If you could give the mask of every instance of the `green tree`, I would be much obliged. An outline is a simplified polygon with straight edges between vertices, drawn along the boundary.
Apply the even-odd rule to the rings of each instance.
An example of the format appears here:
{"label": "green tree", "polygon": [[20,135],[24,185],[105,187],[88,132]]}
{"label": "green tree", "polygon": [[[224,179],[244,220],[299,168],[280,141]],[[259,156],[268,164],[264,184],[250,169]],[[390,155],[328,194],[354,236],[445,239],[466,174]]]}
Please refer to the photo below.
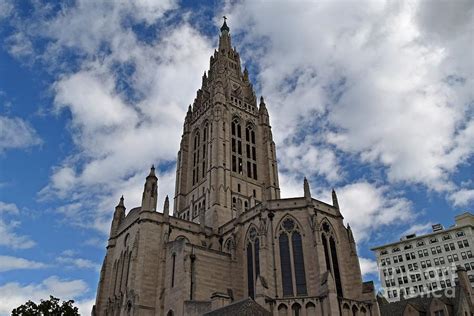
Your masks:
{"label": "green tree", "polygon": [[74,301],[72,300],[60,302],[60,299],[50,296],[50,300],[41,300],[39,304],[37,304],[29,300],[29,301],[13,310],[11,315],[14,316],[77,316],[79,315],[77,307],[73,306]]}

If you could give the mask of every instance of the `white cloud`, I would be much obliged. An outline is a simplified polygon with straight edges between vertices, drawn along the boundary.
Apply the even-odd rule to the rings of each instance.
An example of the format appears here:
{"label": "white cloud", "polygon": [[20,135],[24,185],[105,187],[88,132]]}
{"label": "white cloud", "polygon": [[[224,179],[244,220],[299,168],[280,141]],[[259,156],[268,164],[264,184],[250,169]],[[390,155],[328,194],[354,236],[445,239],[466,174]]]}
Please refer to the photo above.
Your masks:
{"label": "white cloud", "polygon": [[291,140],[287,140],[283,145],[279,146],[278,157],[280,160],[279,171],[282,173],[287,173],[293,175],[299,175],[309,177],[322,176],[329,181],[333,183],[341,179],[343,175],[338,164],[337,158],[333,150],[318,145],[315,141],[314,136],[308,134],[302,142],[295,142]]}
{"label": "white cloud", "polygon": [[19,210],[15,203],[8,203],[1,201],[0,202],[0,213],[4,212],[7,213],[18,214],[19,212]]}
{"label": "white cloud", "polygon": [[[0,286],[0,315],[9,315],[13,309],[25,303],[26,301],[31,300],[38,303],[42,299],[49,299],[50,295],[60,298],[62,300],[74,299],[82,296],[88,290],[86,283],[82,280],[65,280],[61,279],[56,276],[52,276],[39,283],[32,283],[24,285],[17,282],[11,282]],[[87,307],[89,300],[82,300],[80,306]],[[90,314],[90,310],[88,311],[81,311],[81,314],[87,315]]]}
{"label": "white cloud", "polygon": [[402,236],[400,237],[406,236],[411,234],[422,235],[429,233],[432,231],[432,227],[433,223],[429,222],[428,223],[422,224],[415,224],[411,226],[406,230],[400,234]]}
{"label": "white cloud", "polygon": [[1,2],[0,3],[0,21],[4,18],[8,17],[11,13],[13,10],[13,5],[10,0],[6,0]]}
{"label": "white cloud", "polygon": [[27,236],[17,234],[14,230],[20,223],[16,221],[6,221],[0,218],[0,246],[4,246],[9,247],[15,249],[27,249],[33,247],[36,243]]}
{"label": "white cloud", "polygon": [[0,200],[0,246],[3,246],[15,249],[27,249],[33,247],[36,243],[27,236],[18,234],[15,230],[21,223],[13,218],[19,214],[19,210],[16,204],[12,203],[7,203]]}
{"label": "white cloud", "polygon": [[349,223],[353,230],[354,236],[357,242],[364,242],[370,237],[372,233],[378,230],[383,229],[389,226],[402,225],[415,218],[411,203],[405,198],[394,195],[387,186],[378,186],[365,182],[356,182],[337,189],[338,201],[346,223]]}
{"label": "white cloud", "polygon": [[79,311],[79,314],[84,316],[89,315],[91,314],[92,308],[95,303],[95,299],[93,298],[89,299],[78,300],[73,304],[78,307]]}
{"label": "white cloud", "polygon": [[[144,0],[132,3],[127,1],[102,2],[80,1],[64,6],[60,14],[52,14],[51,7],[35,7],[32,20],[25,23],[15,19],[17,30],[10,38],[10,54],[20,58],[25,58],[14,44],[16,39],[23,38],[22,43],[27,43],[40,37],[49,40],[43,50],[33,45],[37,62],[41,62],[58,77],[51,89],[54,99],[53,110],[57,113],[64,111],[70,112],[70,131],[77,150],[53,168],[49,183],[39,193],[40,200],[59,198],[67,203],[57,209],[74,222],[108,232],[113,207],[122,193],[126,194],[127,206],[132,207],[139,205],[144,178],[152,162],[163,170],[164,178],[160,180],[160,205],[165,194],[173,195],[174,167],[169,163],[176,159],[183,122],[188,103],[192,102],[213,49],[208,39],[192,27],[187,21],[187,15],[180,15],[171,26],[164,26],[169,19],[163,15],[177,8],[176,0],[156,2]],[[145,41],[139,38],[130,25],[134,23],[157,29],[156,38]],[[72,69],[64,61],[64,55],[72,52],[78,56],[78,65]],[[74,214],[84,215],[79,222]]]}
{"label": "white cloud", "polygon": [[9,149],[18,148],[25,148],[41,144],[42,142],[36,132],[31,126],[31,125],[22,119],[17,117],[12,117],[0,116],[0,153],[5,150]]}
{"label": "white cloud", "polygon": [[450,194],[449,198],[453,203],[456,206],[463,207],[461,206],[473,207],[474,205],[471,203],[474,203],[474,189],[463,189],[465,188],[458,190]]}
{"label": "white cloud", "polygon": [[362,276],[364,277],[368,275],[373,275],[378,276],[378,269],[376,261],[373,260],[368,258],[359,257],[359,262],[361,270]]}
{"label": "white cloud", "polygon": [[98,264],[88,259],[82,258],[76,256],[76,252],[72,250],[64,250],[61,255],[56,258],[56,262],[64,267],[68,268],[87,269],[92,269],[98,271],[100,270],[100,264]]}
{"label": "white cloud", "polygon": [[38,269],[47,267],[47,265],[43,263],[29,260],[22,258],[17,257],[0,255],[0,272],[4,272],[13,270],[24,269]]}
{"label": "white cloud", "polygon": [[246,59],[251,60],[259,67],[258,80],[266,97],[273,123],[278,127],[275,133],[278,144],[284,144],[295,135],[307,134],[308,122],[324,122],[323,128],[315,132],[325,136],[326,145],[331,144],[346,153],[356,155],[361,162],[385,166],[388,179],[392,182],[421,183],[430,189],[451,191],[456,185],[450,177],[456,170],[474,151],[473,119],[472,114],[474,61],[470,55],[473,4],[469,1],[457,1],[455,5],[444,1],[415,3],[411,2],[366,1],[362,7],[355,2],[339,1],[325,2],[309,5],[305,2],[290,2],[240,1],[229,2],[225,10],[230,19],[231,30],[242,36],[242,43],[251,44],[242,54]]}

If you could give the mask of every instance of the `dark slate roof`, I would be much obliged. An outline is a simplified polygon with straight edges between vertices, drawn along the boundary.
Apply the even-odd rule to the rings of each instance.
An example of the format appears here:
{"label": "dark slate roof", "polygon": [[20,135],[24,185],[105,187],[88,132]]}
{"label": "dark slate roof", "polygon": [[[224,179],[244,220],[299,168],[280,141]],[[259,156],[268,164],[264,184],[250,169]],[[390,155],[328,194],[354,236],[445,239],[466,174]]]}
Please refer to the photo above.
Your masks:
{"label": "dark slate roof", "polygon": [[203,316],[271,316],[271,313],[265,309],[253,300],[251,298],[247,298],[235,302],[223,307],[204,314]]}

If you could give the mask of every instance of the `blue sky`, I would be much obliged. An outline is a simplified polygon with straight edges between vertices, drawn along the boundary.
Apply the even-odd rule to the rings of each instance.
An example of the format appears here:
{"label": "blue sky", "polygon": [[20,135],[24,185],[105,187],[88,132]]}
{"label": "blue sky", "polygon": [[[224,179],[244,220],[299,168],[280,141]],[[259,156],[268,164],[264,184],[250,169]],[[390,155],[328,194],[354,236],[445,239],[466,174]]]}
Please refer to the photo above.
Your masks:
{"label": "blue sky", "polygon": [[302,196],[304,175],[310,179],[313,197],[330,202],[330,189],[336,188],[345,220],[354,230],[365,279],[378,279],[370,247],[395,240],[405,233],[427,231],[433,223],[452,224],[454,216],[468,210],[472,212],[474,201],[474,117],[473,3],[468,1],[317,1],[277,2],[259,1],[201,2],[172,0],[156,1],[65,1],[61,4],[39,0],[23,1],[8,0],[0,2],[0,316],[29,299],[38,299],[53,294],[65,299],[74,298],[86,315],[93,301],[113,209],[123,193],[128,210],[138,205],[145,176],[152,162],[158,166],[160,205],[166,194],[173,196],[175,159],[187,105],[192,102],[217,41],[222,15],[227,15],[233,41],[249,71],[258,95],[265,96],[277,145],[282,193],[283,197]]}

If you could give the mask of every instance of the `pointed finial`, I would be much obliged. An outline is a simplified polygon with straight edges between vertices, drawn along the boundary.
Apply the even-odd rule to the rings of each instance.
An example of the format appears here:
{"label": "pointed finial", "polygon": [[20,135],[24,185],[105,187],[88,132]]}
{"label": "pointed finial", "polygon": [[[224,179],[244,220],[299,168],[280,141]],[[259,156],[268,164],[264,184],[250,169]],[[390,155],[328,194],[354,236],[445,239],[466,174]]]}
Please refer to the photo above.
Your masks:
{"label": "pointed finial", "polygon": [[119,205],[118,203],[117,207],[124,207],[124,199],[123,195],[122,195],[119,201]]}
{"label": "pointed finial", "polygon": [[335,191],[333,187],[332,192],[332,198],[333,206],[338,209],[339,209],[339,206],[337,196]]}
{"label": "pointed finial", "polygon": [[154,177],[156,178],[155,170],[154,163],[151,167],[149,175],[148,174],[147,178]]}
{"label": "pointed finial", "polygon": [[243,75],[244,73],[244,81],[247,82],[248,82],[248,77],[249,75],[247,67],[245,67],[244,70]]}
{"label": "pointed finial", "polygon": [[164,202],[164,211],[163,211],[165,216],[168,216],[169,214],[169,199],[168,195],[167,195]]}
{"label": "pointed finial", "polygon": [[265,104],[264,99],[264,98],[262,95],[260,99],[260,104]]}
{"label": "pointed finial", "polygon": [[307,198],[311,198],[310,188],[309,185],[308,181],[306,177],[304,177],[304,197]]}
{"label": "pointed finial", "polygon": [[221,32],[225,31],[229,32],[230,29],[229,28],[226,23],[227,17],[225,16],[223,16],[224,21],[222,26],[220,30],[221,30]]}

